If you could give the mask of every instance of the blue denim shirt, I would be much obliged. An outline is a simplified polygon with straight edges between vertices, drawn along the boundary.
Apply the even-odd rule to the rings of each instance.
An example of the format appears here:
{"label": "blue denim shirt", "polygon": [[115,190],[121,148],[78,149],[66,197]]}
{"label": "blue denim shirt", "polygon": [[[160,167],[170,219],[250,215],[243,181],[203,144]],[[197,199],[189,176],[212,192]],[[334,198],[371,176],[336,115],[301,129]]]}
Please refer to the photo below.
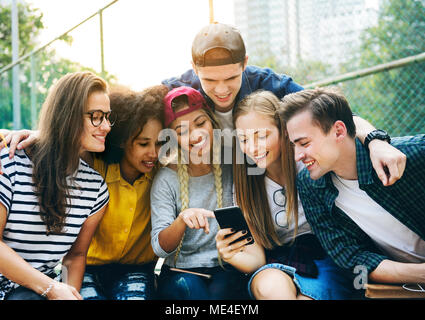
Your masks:
{"label": "blue denim shirt", "polygon": [[[295,83],[291,78],[286,75],[276,73],[272,70],[268,68],[262,68],[255,66],[247,66],[242,75],[242,82],[240,90],[235,99],[235,105],[246,96],[260,89],[270,91],[272,92],[280,99],[287,94],[303,90],[303,87]],[[214,109],[214,104],[201,87],[200,81],[192,68],[178,78],[176,77],[170,78],[162,81],[162,83],[170,88],[170,89],[182,86],[189,86],[200,91],[203,95],[211,108]]]}

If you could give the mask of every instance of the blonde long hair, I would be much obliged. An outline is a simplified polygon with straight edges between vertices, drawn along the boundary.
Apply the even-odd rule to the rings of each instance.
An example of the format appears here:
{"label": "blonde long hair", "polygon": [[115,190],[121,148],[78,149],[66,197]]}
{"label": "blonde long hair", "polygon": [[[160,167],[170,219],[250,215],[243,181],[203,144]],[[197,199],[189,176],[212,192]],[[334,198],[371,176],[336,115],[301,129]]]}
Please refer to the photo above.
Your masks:
{"label": "blonde long hair", "polygon": [[[179,182],[181,205],[181,212],[189,208],[189,182],[188,165],[184,158],[184,154],[179,145],[177,152],[178,161],[177,166],[177,171]],[[217,208],[221,208],[223,205],[223,192],[222,179],[221,156],[221,144],[214,141],[213,145],[212,162],[212,168],[214,176],[215,185],[217,197]],[[213,129],[221,129],[221,127],[213,112],[210,109],[204,108],[202,110],[207,116],[211,122]],[[172,105],[173,111],[180,109],[188,104],[187,97],[184,95],[173,100]],[[183,244],[184,234],[177,248],[174,259],[175,266]]]}
{"label": "blonde long hair", "polygon": [[[233,177],[234,181],[236,202],[241,208],[249,225],[251,232],[253,232],[258,242],[265,248],[270,249],[277,245],[282,245],[275,230],[271,214],[264,179],[266,174],[256,175],[248,175],[248,165],[245,154],[243,157],[243,163],[239,164],[235,161],[235,157],[236,152],[242,152],[238,140],[234,150],[233,169]],[[281,162],[286,200],[286,210],[289,225],[293,220],[295,224],[294,237],[296,236],[298,224],[298,202],[296,184],[296,164],[294,158],[294,152],[286,133],[285,126],[280,117],[278,111],[282,103],[272,92],[266,91],[256,91],[243,99],[236,107],[233,120],[235,124],[238,117],[245,115],[252,111],[265,116],[271,119],[279,130],[280,136]]]}

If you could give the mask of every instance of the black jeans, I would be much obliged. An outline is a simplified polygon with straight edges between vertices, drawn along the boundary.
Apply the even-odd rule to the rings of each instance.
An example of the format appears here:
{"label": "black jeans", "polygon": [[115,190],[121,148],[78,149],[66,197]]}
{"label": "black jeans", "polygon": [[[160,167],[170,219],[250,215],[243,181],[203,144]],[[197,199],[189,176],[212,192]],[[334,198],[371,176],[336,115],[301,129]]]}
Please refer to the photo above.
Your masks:
{"label": "black jeans", "polygon": [[[22,286],[20,286],[10,292],[6,295],[5,300],[47,300],[47,298],[45,298],[33,291],[32,290]],[[60,275],[59,277],[55,272],[46,275],[50,277],[51,278],[60,281]]]}
{"label": "black jeans", "polygon": [[10,292],[5,298],[5,300],[46,300],[46,298],[40,297],[42,296],[33,291],[25,287],[19,286],[19,287]]}

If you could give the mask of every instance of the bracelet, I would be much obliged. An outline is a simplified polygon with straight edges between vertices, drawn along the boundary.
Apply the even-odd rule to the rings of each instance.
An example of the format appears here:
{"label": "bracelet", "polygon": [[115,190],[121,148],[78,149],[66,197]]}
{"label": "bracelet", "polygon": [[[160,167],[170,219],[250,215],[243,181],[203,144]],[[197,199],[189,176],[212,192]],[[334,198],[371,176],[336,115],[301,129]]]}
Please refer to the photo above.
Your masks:
{"label": "bracelet", "polygon": [[53,287],[54,283],[53,281],[48,287],[41,295],[41,297],[46,298],[48,293],[50,292]]}

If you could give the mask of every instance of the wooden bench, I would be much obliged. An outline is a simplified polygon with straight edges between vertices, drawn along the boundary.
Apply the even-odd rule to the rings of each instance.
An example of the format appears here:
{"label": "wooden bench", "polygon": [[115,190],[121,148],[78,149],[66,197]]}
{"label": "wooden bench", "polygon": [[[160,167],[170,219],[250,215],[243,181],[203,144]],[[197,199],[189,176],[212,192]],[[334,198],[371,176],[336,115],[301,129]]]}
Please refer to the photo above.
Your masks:
{"label": "wooden bench", "polygon": [[[366,286],[365,297],[372,299],[425,299],[425,292],[407,290],[403,285],[399,284],[367,284]],[[423,284],[421,286],[425,291],[425,285]],[[417,288],[420,290],[420,287]]]}

